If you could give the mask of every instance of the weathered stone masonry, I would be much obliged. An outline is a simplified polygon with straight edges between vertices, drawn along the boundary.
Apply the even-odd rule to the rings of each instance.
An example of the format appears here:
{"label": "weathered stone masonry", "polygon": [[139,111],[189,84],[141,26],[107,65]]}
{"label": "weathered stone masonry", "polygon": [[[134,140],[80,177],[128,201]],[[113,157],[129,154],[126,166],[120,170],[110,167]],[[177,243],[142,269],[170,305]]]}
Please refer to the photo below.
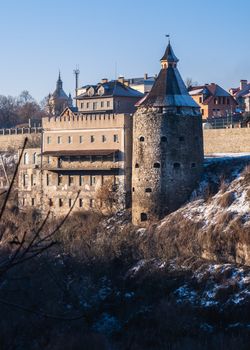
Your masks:
{"label": "weathered stone masonry", "polygon": [[203,158],[202,122],[198,107],[188,94],[176,68],[177,59],[173,53],[170,44],[162,60],[162,69],[150,93],[139,105],[138,109],[134,116],[133,125],[133,152],[132,175],[132,216],[134,224],[144,226],[153,221],[161,218],[165,215],[181,206],[188,198],[198,181],[202,172]]}

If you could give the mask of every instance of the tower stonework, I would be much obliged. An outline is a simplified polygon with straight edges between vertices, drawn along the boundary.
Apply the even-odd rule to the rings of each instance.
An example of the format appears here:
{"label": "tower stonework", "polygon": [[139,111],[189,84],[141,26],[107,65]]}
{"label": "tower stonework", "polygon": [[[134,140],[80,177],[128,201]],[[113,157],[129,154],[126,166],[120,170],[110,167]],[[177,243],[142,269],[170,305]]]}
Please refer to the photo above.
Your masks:
{"label": "tower stonework", "polygon": [[189,197],[199,180],[203,167],[203,151],[202,120],[199,107],[189,95],[177,68],[178,59],[174,54],[170,42],[161,61],[161,70],[151,91],[137,104],[138,108],[133,121],[133,150],[132,173],[132,223],[139,226],[147,226],[149,222],[160,219],[169,213],[179,208]]}

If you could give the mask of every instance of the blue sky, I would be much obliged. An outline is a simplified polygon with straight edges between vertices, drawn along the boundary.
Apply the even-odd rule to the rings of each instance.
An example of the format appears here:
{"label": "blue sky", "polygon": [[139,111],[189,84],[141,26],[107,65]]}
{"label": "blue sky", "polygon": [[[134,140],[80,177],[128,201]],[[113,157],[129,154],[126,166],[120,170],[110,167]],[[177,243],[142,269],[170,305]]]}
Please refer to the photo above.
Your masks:
{"label": "blue sky", "polygon": [[250,79],[250,47],[249,43],[250,23],[249,19],[250,7],[250,0],[211,0],[207,1],[193,0],[71,0],[1,0],[1,17],[0,24],[1,42],[0,65],[0,94],[17,96],[22,90],[27,90],[39,101],[46,95],[54,90],[60,68],[65,92],[74,93],[74,83],[73,70],[77,63],[80,68],[80,84],[96,83],[103,77],[113,79],[116,73],[127,77],[143,76],[146,71],[150,74],[158,73],[160,67],[159,60],[166,46],[165,34],[169,32],[175,53],[180,60],[179,69],[183,79],[189,77],[200,83],[216,82],[226,88],[237,85],[240,79]]}

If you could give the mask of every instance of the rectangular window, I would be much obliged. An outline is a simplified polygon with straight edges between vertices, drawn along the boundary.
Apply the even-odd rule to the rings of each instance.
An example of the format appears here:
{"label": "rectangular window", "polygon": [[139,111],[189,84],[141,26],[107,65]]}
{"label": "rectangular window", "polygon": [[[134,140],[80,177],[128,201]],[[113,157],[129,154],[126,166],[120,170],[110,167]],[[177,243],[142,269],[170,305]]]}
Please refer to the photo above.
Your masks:
{"label": "rectangular window", "polygon": [[34,186],[36,185],[36,175],[35,174],[31,174],[31,185]]}
{"label": "rectangular window", "polygon": [[92,199],[90,199],[90,208],[92,208],[94,203],[94,200]]}
{"label": "rectangular window", "polygon": [[71,175],[69,175],[68,180],[68,185],[71,186],[74,182],[74,177]]}
{"label": "rectangular window", "polygon": [[199,97],[199,103],[202,103],[202,97]]}
{"label": "rectangular window", "polygon": [[62,174],[58,174],[58,186],[62,185],[63,182],[63,178]]}
{"label": "rectangular window", "polygon": [[72,200],[73,199],[69,198],[69,208],[73,207],[72,206]]}
{"label": "rectangular window", "polygon": [[31,198],[31,205],[34,206],[35,204],[35,198]]}
{"label": "rectangular window", "polygon": [[110,107],[110,101],[107,101],[107,107]]}
{"label": "rectangular window", "polygon": [[84,103],[82,102],[80,106],[81,106],[82,110],[84,107]]}
{"label": "rectangular window", "polygon": [[102,135],[102,142],[106,142],[107,139],[105,135]]}
{"label": "rectangular window", "polygon": [[96,177],[91,175],[90,178],[90,186],[91,186],[95,185],[96,181]]}
{"label": "rectangular window", "polygon": [[118,135],[116,133],[114,136],[113,134],[113,138],[114,142],[118,142]]}
{"label": "rectangular window", "polygon": [[50,164],[51,162],[51,157],[49,155],[47,158],[47,163]]}
{"label": "rectangular window", "polygon": [[26,198],[24,198],[22,199],[23,205],[24,207],[26,204]]}
{"label": "rectangular window", "polygon": [[62,198],[59,198],[59,207],[62,207],[63,206],[63,202]]}
{"label": "rectangular window", "polygon": [[86,103],[86,107],[88,110],[89,106],[89,102]]}
{"label": "rectangular window", "polygon": [[71,144],[72,144],[73,139],[72,136],[68,136],[68,143]]}
{"label": "rectangular window", "polygon": [[104,102],[102,100],[101,102],[101,108],[105,107],[104,106]]}
{"label": "rectangular window", "polygon": [[81,198],[79,198],[79,207],[83,207],[83,199]]}
{"label": "rectangular window", "polygon": [[84,177],[85,176],[81,175],[79,177],[79,184],[81,187],[84,183]]}
{"label": "rectangular window", "polygon": [[28,186],[28,174],[23,174],[23,186]]}
{"label": "rectangular window", "polygon": [[60,144],[62,143],[62,138],[63,137],[59,136],[57,138],[57,143]]}
{"label": "rectangular window", "polygon": [[51,176],[52,175],[48,174],[46,176],[46,184],[47,186],[51,185]]}
{"label": "rectangular window", "polygon": [[47,144],[51,144],[51,136],[47,136]]}
{"label": "rectangular window", "polygon": [[97,102],[93,102],[93,110],[96,110],[97,108]]}
{"label": "rectangular window", "polygon": [[95,139],[94,135],[91,135],[90,138],[91,143],[92,143],[96,140]]}
{"label": "rectangular window", "polygon": [[53,205],[53,202],[51,198],[49,198],[48,203],[50,207]]}
{"label": "rectangular window", "polygon": [[81,136],[83,135],[79,136],[79,143],[82,144],[83,142],[83,136]]}

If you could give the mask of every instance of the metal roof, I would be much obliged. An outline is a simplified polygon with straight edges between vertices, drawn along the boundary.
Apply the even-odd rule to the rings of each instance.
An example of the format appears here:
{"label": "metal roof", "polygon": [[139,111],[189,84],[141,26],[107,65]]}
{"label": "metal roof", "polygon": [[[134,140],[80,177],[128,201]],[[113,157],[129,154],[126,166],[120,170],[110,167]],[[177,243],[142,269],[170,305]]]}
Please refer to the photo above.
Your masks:
{"label": "metal roof", "polygon": [[195,102],[189,94],[183,81],[177,68],[170,66],[166,68],[162,68],[151,90],[144,99],[140,100],[137,106],[147,106],[164,107],[168,106],[189,107],[199,108],[198,104]]}

